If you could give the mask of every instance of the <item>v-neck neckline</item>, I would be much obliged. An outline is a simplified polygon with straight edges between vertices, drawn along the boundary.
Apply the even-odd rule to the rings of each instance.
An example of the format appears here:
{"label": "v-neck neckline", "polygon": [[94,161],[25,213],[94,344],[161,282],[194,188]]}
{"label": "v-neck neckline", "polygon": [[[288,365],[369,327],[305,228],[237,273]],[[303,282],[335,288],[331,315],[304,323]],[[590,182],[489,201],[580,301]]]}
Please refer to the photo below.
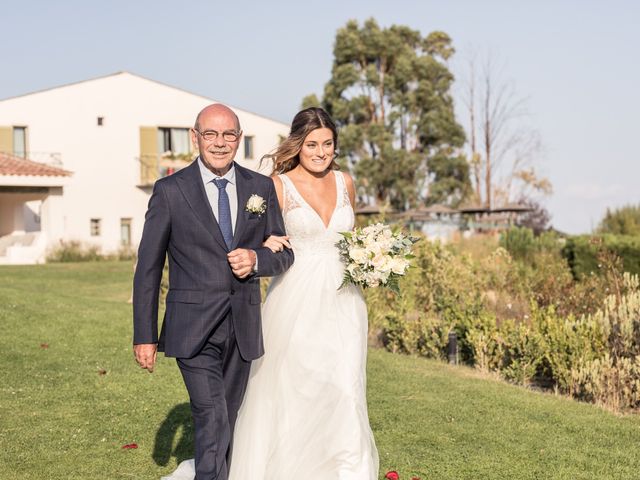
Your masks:
{"label": "v-neck neckline", "polygon": [[325,230],[328,230],[332,222],[339,205],[339,188],[337,175],[335,170],[330,171],[333,173],[336,191],[335,200],[335,204],[329,219],[328,223],[326,224],[321,216],[310,204],[304,197],[297,188],[294,182],[289,175],[284,174],[282,175],[286,176],[289,182],[298,196],[307,207],[314,212],[317,218],[319,219]]}

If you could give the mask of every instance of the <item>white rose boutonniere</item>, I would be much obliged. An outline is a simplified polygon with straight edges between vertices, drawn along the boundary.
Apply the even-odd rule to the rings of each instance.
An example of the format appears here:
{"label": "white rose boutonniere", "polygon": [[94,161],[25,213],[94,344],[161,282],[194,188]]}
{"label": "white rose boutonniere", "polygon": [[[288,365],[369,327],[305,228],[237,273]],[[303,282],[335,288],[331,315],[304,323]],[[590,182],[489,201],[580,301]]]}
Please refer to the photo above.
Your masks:
{"label": "white rose boutonniere", "polygon": [[248,200],[245,208],[247,212],[252,213],[259,215],[263,214],[266,210],[266,203],[264,199],[260,196],[254,193]]}

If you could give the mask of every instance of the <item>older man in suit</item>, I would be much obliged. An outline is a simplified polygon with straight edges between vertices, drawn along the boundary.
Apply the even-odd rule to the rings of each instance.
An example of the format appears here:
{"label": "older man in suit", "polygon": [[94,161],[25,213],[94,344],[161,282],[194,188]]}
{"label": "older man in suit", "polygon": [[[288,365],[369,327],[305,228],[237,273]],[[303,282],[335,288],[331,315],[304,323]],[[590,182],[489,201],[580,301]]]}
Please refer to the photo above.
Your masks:
{"label": "older man in suit", "polygon": [[[242,134],[238,119],[232,110],[221,104],[213,104],[200,111],[191,134],[192,140],[199,150],[199,157],[183,170],[157,181],[149,202],[134,281],[134,354],[140,367],[153,371],[157,350],[176,358],[189,394],[195,429],[196,480],[226,479],[230,443],[237,414],[247,384],[251,361],[263,355],[260,309],[261,299],[259,277],[282,274],[293,262],[293,252],[287,248],[275,253],[262,244],[271,235],[286,235],[272,180],[233,163]],[[169,288],[162,331],[158,339],[158,293],[166,254],[169,260]]]}

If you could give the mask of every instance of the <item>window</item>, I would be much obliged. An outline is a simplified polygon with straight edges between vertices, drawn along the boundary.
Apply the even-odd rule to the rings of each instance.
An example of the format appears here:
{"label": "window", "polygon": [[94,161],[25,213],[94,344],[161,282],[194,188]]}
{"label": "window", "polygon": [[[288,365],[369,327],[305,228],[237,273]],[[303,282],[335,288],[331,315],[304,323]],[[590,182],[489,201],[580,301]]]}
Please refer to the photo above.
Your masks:
{"label": "window", "polygon": [[97,218],[94,218],[90,219],[90,235],[93,236],[100,236],[101,234],[101,219]]}
{"label": "window", "polygon": [[170,152],[176,155],[183,154],[190,154],[189,132],[189,128],[170,128],[158,127],[158,147],[161,154]]}
{"label": "window", "polygon": [[27,149],[26,148],[26,127],[13,127],[13,154],[18,157],[26,158]]}
{"label": "window", "polygon": [[254,159],[253,144],[254,137],[252,136],[245,136],[244,139],[244,158],[247,159]]}
{"label": "window", "polygon": [[103,126],[104,124],[104,117],[100,116],[98,116],[97,119],[97,125],[99,126]]}
{"label": "window", "polygon": [[121,238],[121,242],[120,242],[122,246],[131,246],[131,230],[132,218],[121,218],[120,225]]}

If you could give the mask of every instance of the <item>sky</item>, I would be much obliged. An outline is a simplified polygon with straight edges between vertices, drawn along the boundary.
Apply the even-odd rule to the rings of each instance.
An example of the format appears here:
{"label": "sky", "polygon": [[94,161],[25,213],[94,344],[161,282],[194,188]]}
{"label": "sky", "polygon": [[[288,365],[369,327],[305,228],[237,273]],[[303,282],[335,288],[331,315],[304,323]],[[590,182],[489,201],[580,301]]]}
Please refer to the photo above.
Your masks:
{"label": "sky", "polygon": [[640,157],[636,132],[640,123],[640,27],[640,1],[602,0],[446,0],[327,0],[311,3],[299,1],[112,0],[99,2],[86,0],[0,0],[1,22],[0,99],[122,71],[128,71],[287,123],[291,121],[306,94],[320,94],[332,71],[334,33],[351,19],[375,18],[381,26],[406,25],[426,35],[435,30],[445,31],[452,39],[457,52],[450,66],[457,79],[453,92],[460,123],[464,124],[462,98],[465,60],[473,54],[489,54],[499,62],[502,78],[514,88],[519,98],[526,98],[527,123],[539,133],[543,148],[535,162],[537,169],[553,183],[554,194],[542,201],[551,214],[553,227],[569,233],[587,233],[596,228],[606,209],[640,203]]}

